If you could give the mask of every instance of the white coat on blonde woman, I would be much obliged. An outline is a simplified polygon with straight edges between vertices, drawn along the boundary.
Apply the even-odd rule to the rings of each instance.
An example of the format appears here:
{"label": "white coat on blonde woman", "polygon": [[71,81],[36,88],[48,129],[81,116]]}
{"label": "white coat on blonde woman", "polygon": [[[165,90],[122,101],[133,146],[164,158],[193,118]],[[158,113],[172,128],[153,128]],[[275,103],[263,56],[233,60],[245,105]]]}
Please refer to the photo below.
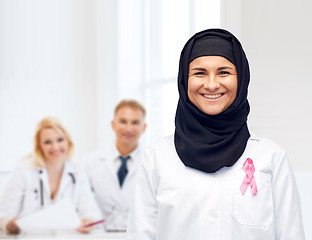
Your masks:
{"label": "white coat on blonde woman", "polygon": [[[48,179],[48,176],[45,168],[40,168],[34,167],[33,159],[23,159],[12,173],[0,199],[0,230],[5,232],[5,227],[8,221],[14,217],[22,218],[47,207],[54,203],[64,199],[68,199],[72,202],[76,209],[78,214],[81,219],[86,218],[96,220],[101,219],[101,213],[90,190],[90,186],[87,177],[84,172],[76,170],[73,164],[67,161],[65,163],[61,179],[60,187],[56,196],[52,201],[50,197],[51,195]],[[42,182],[42,187],[40,186],[40,182]]]}

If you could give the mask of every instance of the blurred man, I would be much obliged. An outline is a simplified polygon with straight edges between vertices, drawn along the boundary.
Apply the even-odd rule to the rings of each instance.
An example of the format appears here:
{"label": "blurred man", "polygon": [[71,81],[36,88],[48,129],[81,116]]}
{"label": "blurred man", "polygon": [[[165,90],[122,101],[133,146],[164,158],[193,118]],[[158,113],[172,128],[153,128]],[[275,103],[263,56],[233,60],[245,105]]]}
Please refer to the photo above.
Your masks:
{"label": "blurred man", "polygon": [[109,149],[96,153],[85,159],[84,164],[88,176],[96,199],[106,221],[105,225],[107,230],[118,231],[126,230],[126,226],[128,217],[128,213],[133,191],[135,174],[142,157],[142,150],[139,143],[139,139],[146,129],[145,117],[146,113],[145,108],[138,102],[134,100],[123,100],[115,107],[114,116],[111,125],[116,137],[115,142]]}

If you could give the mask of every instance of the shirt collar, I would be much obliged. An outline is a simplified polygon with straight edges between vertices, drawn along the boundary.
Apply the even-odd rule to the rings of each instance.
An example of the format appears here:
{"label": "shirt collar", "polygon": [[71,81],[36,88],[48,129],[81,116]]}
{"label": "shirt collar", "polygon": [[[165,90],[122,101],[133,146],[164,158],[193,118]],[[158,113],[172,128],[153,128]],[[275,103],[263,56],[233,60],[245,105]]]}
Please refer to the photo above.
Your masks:
{"label": "shirt collar", "polygon": [[[63,172],[64,174],[73,173],[73,175],[76,171],[76,170],[73,164],[72,164],[67,160],[65,160],[64,168],[64,172]],[[45,167],[41,168],[36,167],[35,169],[39,171],[40,171],[40,170],[44,172],[46,171]]]}
{"label": "shirt collar", "polygon": [[[138,147],[129,154],[126,156],[130,156],[132,158],[130,159],[134,159],[138,158],[139,155],[141,151],[141,147],[139,143]],[[113,159],[115,159],[119,158],[120,154],[121,155],[117,149],[116,145],[113,145],[112,154],[113,152]]]}

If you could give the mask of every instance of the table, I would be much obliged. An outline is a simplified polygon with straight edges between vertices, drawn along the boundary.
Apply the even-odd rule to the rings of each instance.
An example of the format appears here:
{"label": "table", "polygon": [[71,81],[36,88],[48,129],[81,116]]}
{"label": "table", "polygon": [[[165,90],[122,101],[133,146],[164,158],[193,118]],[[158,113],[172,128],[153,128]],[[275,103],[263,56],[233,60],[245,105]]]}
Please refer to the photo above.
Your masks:
{"label": "table", "polygon": [[126,238],[126,233],[124,232],[107,232],[103,230],[95,230],[88,234],[81,234],[77,232],[74,230],[56,230],[32,232],[22,232],[21,234],[17,235],[10,235],[3,233],[0,232],[0,239],[46,239],[44,240],[53,239],[76,240],[80,239],[93,240],[99,239],[104,240],[125,240]]}

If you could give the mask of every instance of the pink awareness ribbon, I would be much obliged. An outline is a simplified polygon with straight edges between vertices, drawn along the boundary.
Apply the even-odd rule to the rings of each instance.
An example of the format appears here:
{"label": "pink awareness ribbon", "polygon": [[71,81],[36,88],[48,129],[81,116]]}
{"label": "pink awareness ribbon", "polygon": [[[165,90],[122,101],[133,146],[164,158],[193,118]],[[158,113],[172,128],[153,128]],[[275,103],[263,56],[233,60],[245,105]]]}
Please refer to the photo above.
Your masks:
{"label": "pink awareness ribbon", "polygon": [[240,190],[243,195],[244,195],[247,189],[249,183],[249,186],[250,184],[252,194],[255,195],[257,192],[257,187],[256,182],[254,176],[255,168],[252,159],[248,158],[247,159],[243,165],[243,169],[245,170],[246,176],[243,181],[240,187]]}

